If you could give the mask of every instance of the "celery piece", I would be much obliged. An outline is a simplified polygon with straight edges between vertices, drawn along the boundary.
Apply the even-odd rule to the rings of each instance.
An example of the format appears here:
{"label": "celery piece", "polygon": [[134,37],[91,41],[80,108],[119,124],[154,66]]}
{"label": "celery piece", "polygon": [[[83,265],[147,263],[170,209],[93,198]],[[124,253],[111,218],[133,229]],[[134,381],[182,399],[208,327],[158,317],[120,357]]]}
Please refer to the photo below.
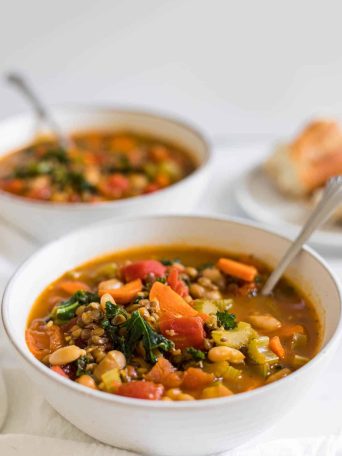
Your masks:
{"label": "celery piece", "polygon": [[264,363],[266,364],[258,364],[254,366],[253,367],[255,372],[259,375],[264,378],[267,378],[271,373],[271,367],[269,363]]}
{"label": "celery piece", "polygon": [[153,180],[156,176],[158,172],[158,167],[156,164],[152,163],[146,163],[143,168],[144,168],[144,171],[149,178]]}
{"label": "celery piece", "polygon": [[179,165],[176,162],[169,160],[161,162],[158,166],[158,172],[165,174],[171,178],[171,179],[176,180],[180,179],[182,176],[182,170]]}
{"label": "celery piece", "polygon": [[233,304],[233,300],[231,299],[219,299],[215,300],[203,299],[197,299],[193,301],[194,308],[199,312],[202,312],[208,314],[216,314],[218,310],[219,311],[225,311],[229,310],[232,306]]}
{"label": "celery piece", "polygon": [[298,333],[294,333],[292,337],[291,344],[291,348],[292,350],[296,350],[304,348],[306,346],[308,338],[307,339],[307,335]]}
{"label": "celery piece", "polygon": [[118,385],[121,384],[121,380],[119,370],[120,369],[114,368],[102,374],[101,378],[103,385],[103,389],[107,392],[111,393],[114,392]]}
{"label": "celery piece", "polygon": [[216,378],[217,377],[223,377],[229,367],[229,363],[226,361],[220,361],[222,362],[208,363],[206,365],[206,371],[207,371],[214,374]]}
{"label": "celery piece", "polygon": [[241,370],[237,369],[232,366],[228,366],[227,370],[226,371],[223,375],[224,380],[228,380],[235,381],[241,378],[242,372]]}
{"label": "celery piece", "polygon": [[269,342],[269,337],[265,336],[261,336],[251,340],[248,345],[248,353],[251,360],[257,364],[265,364],[267,363],[272,364],[279,361],[279,357],[268,348]]}
{"label": "celery piece", "polygon": [[301,355],[295,354],[292,360],[292,363],[293,367],[297,368],[301,367],[306,364],[309,360],[310,359],[306,357]]}
{"label": "celery piece", "polygon": [[232,348],[239,349],[247,345],[252,335],[252,328],[250,324],[245,322],[239,322],[236,328],[229,330],[216,330],[212,331],[211,335],[213,338],[216,345],[222,346],[227,346]]}
{"label": "celery piece", "polygon": [[117,263],[106,263],[108,264],[104,264],[97,268],[95,272],[95,279],[98,278],[106,278],[110,279],[111,278],[115,278],[116,275],[118,270],[118,266]]}

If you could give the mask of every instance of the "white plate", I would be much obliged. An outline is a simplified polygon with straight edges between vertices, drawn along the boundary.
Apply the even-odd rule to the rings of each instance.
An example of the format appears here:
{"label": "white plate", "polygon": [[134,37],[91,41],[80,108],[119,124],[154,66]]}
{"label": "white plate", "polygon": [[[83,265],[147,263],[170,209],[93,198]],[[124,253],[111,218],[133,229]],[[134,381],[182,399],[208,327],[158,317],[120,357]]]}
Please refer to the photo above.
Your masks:
{"label": "white plate", "polygon": [[[257,220],[269,223],[279,230],[282,233],[293,236],[297,234],[312,209],[312,205],[308,202],[304,202],[288,198],[281,194],[273,185],[265,173],[260,165],[252,168],[243,175],[238,181],[236,188],[236,198],[241,207],[248,215]],[[310,243],[325,247],[342,248],[342,228],[334,223],[327,222],[322,228],[312,235]]]}

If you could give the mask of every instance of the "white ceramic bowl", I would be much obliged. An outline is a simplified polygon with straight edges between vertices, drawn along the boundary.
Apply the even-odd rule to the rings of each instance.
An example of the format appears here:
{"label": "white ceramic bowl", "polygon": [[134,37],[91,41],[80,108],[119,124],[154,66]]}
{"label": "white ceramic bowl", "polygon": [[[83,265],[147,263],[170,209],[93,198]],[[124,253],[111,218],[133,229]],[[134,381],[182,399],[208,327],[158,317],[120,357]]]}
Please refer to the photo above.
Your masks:
{"label": "white ceramic bowl", "polygon": [[[54,239],[74,229],[86,226],[93,222],[112,217],[127,215],[141,215],[164,212],[186,212],[195,205],[206,185],[210,166],[210,148],[207,142],[201,134],[193,128],[182,122],[160,115],[143,112],[120,109],[82,106],[84,107],[70,107],[54,110],[54,116],[65,132],[72,132],[92,129],[117,131],[126,129],[135,132],[158,137],[182,147],[190,152],[198,166],[196,170],[184,179],[169,187],[154,193],[117,201],[93,203],[56,203],[30,200],[16,196],[0,190],[0,213],[2,217],[28,233],[37,240],[43,242]],[[37,131],[37,124],[35,118],[31,115],[16,117],[0,122],[0,157],[31,142]]]}
{"label": "white ceramic bowl", "polygon": [[217,248],[239,253],[253,253],[271,266],[275,265],[289,244],[289,240],[249,222],[226,219],[190,216],[157,216],[144,218],[105,221],[67,236],[44,247],[23,264],[9,283],[3,299],[2,316],[7,334],[27,373],[37,384],[49,403],[64,417],[83,431],[103,442],[119,447],[144,453],[172,456],[203,455],[214,453],[245,443],[282,417],[297,403],[319,375],[325,371],[326,365],[338,342],[341,331],[341,292],[334,276],[324,261],[309,248],[304,248],[287,272],[288,277],[307,291],[316,304],[325,327],[323,346],[319,354],[305,366],[286,378],[253,391],[225,398],[188,402],[157,402],[121,397],[87,389],[54,373],[33,357],[26,345],[24,335],[27,317],[34,300],[43,289],[67,270],[95,256],[109,251],[142,245],[181,244]]}

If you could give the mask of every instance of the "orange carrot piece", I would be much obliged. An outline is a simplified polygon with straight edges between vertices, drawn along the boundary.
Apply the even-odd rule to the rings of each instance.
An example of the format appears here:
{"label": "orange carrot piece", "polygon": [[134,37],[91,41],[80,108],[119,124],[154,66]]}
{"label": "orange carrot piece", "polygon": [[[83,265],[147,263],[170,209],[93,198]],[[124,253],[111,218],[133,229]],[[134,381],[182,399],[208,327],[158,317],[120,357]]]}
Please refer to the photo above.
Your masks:
{"label": "orange carrot piece", "polygon": [[269,348],[280,358],[283,359],[285,356],[285,350],[281,343],[279,336],[273,336],[270,340],[269,344]]}
{"label": "orange carrot piece", "polygon": [[80,290],[89,291],[90,291],[90,287],[85,283],[81,281],[64,281],[60,283],[59,282],[58,286],[60,289],[69,294],[72,295],[78,291]]}
{"label": "orange carrot piece", "polygon": [[212,383],[215,377],[212,373],[207,373],[198,368],[189,367],[185,372],[183,377],[182,386],[184,389],[193,390],[197,390],[202,389]]}
{"label": "orange carrot piece", "polygon": [[142,289],[142,282],[139,278],[126,284],[119,288],[113,289],[107,289],[99,288],[99,295],[101,296],[107,293],[111,295],[118,304],[127,304],[131,302]]}
{"label": "orange carrot piece", "polygon": [[150,291],[149,299],[152,301],[158,301],[162,312],[166,312],[176,317],[186,317],[197,316],[198,312],[192,307],[177,293],[169,286],[156,281],[153,285]]}
{"label": "orange carrot piece", "polygon": [[217,263],[217,267],[223,272],[228,275],[250,282],[254,281],[258,271],[254,266],[244,264],[240,262],[233,260],[225,258],[220,258]]}
{"label": "orange carrot piece", "polygon": [[296,324],[290,324],[288,325],[284,325],[280,328],[276,330],[277,335],[281,337],[290,337],[294,334],[297,333],[304,334],[305,332],[303,326]]}

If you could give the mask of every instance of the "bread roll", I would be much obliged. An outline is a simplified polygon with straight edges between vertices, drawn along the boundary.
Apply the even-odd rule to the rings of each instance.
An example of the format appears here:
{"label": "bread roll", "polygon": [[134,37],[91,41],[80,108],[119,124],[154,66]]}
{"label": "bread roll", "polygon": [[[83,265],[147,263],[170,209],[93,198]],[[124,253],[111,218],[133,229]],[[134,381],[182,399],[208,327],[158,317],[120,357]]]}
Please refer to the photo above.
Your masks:
{"label": "bread roll", "polygon": [[265,169],[281,192],[289,196],[299,197],[303,197],[308,195],[318,188],[323,186],[330,177],[337,175],[342,174],[342,130],[340,126],[337,122],[329,120],[318,120],[310,123],[296,139],[291,143],[277,146],[274,152],[265,163]]}

